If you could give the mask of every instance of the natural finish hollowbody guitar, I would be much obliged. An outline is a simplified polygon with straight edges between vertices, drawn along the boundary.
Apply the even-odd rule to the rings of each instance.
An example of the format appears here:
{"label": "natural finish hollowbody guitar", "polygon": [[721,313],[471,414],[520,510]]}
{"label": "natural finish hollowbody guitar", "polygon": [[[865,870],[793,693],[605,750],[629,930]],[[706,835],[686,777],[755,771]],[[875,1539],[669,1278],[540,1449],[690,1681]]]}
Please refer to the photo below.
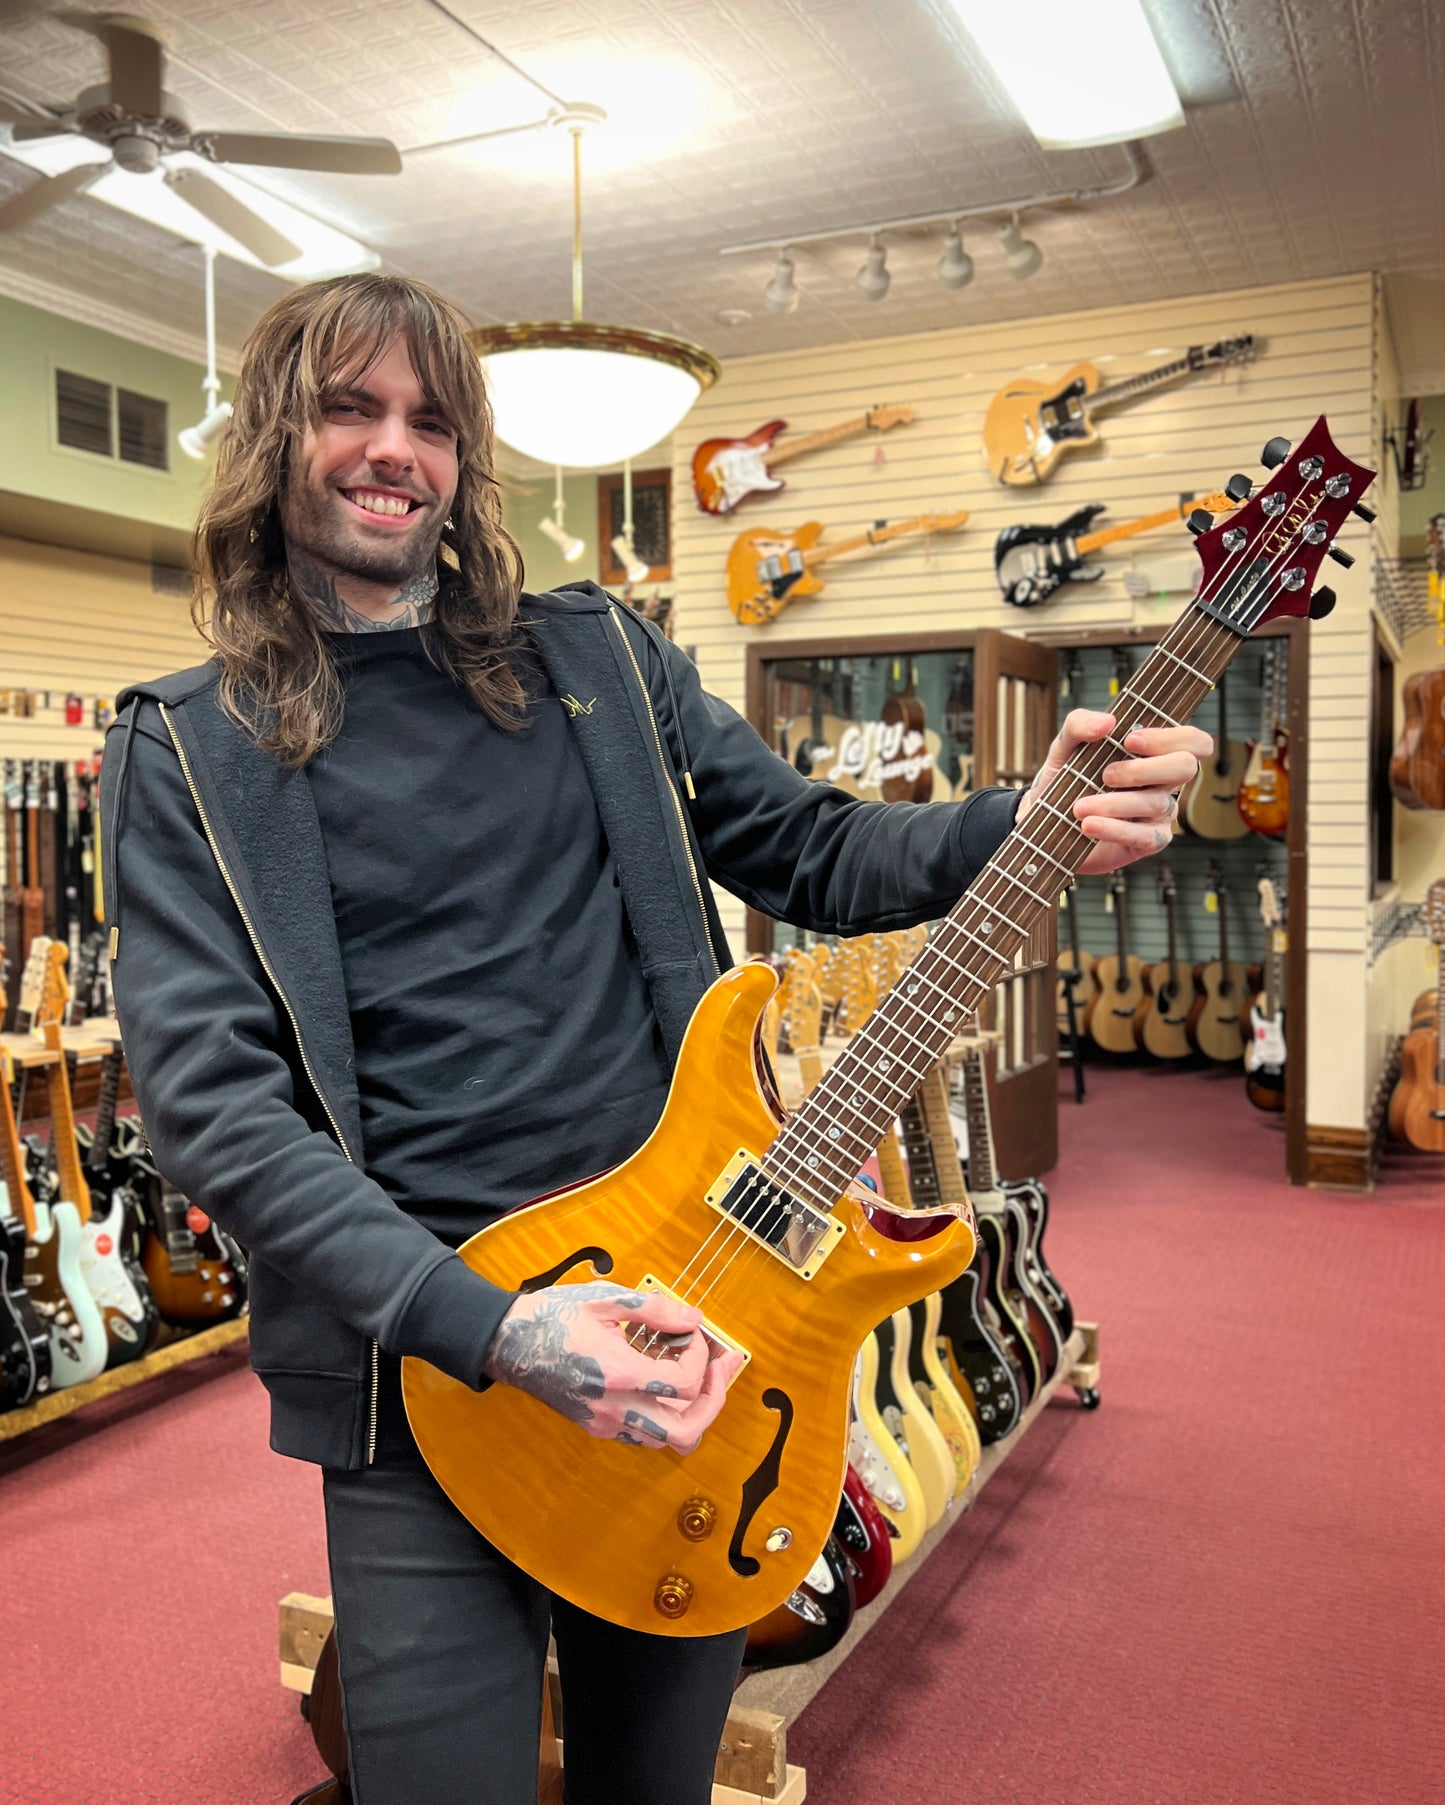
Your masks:
{"label": "natural finish hollowbody guitar", "polygon": [[1438,989],[1433,1023],[1413,1029],[1405,1038],[1401,1052],[1401,1074],[1392,1097],[1389,1114],[1391,1130],[1418,1149],[1429,1152],[1445,1152],[1445,1034],[1441,1034],[1445,1018],[1445,879],[1433,881],[1425,895],[1426,930],[1439,951]]}
{"label": "natural finish hollowbody guitar", "polygon": [[1190,1033],[1198,1050],[1216,1063],[1231,1064],[1243,1059],[1245,1039],[1242,1017],[1248,994],[1245,967],[1229,957],[1228,920],[1228,899],[1217,868],[1209,866],[1210,893],[1214,896],[1219,932],[1219,956],[1196,971],[1197,994],[1191,1014]]}
{"label": "natural finish hollowbody guitar", "polygon": [[1246,1094],[1252,1104],[1265,1111],[1278,1112],[1284,1109],[1287,1053],[1284,1029],[1285,1007],[1284,996],[1287,938],[1282,922],[1282,904],[1269,877],[1259,879],[1260,913],[1266,936],[1263,991],[1254,998],[1249,1010],[1250,1040],[1245,1050]]}
{"label": "natural finish hollowbody guitar", "polygon": [[1150,994],[1136,1012],[1134,1025],[1139,1045],[1153,1057],[1168,1060],[1186,1058],[1193,1052],[1188,1027],[1195,1000],[1193,969],[1189,962],[1178,959],[1176,888],[1172,873],[1162,865],[1159,872],[1160,893],[1167,920],[1167,959],[1151,967],[1146,976]]}
{"label": "natural finish hollowbody guitar", "polygon": [[983,427],[984,452],[990,471],[1005,486],[1030,486],[1046,481],[1064,452],[1097,443],[1099,434],[1092,417],[1105,409],[1205,369],[1248,361],[1254,354],[1254,338],[1246,335],[1207,346],[1193,346],[1184,356],[1132,378],[1101,387],[1098,369],[1088,362],[1076,365],[1049,383],[1020,377],[1004,386],[989,405]]}
{"label": "natural finish hollowbody guitar", "polygon": [[1249,747],[1248,761],[1236,801],[1241,818],[1251,831],[1277,839],[1287,831],[1289,812],[1288,735],[1284,728],[1283,655],[1277,648],[1268,648],[1265,654],[1268,670],[1263,684],[1259,736]]}
{"label": "natural finish hollowbody guitar", "polygon": [[821,523],[811,521],[790,535],[760,528],[740,535],[729,551],[726,569],[728,604],[741,625],[768,625],[792,600],[821,593],[825,583],[815,572],[824,562],[910,537],[957,531],[969,520],[967,509],[945,514],[925,514],[892,525],[882,524],[826,547],[818,544],[825,529]]}
{"label": "natural finish hollowbody guitar", "polygon": [[[956,1280],[974,1253],[969,1223],[939,1212],[898,1213],[858,1190],[856,1176],[903,1104],[1006,973],[1092,846],[1071,815],[1115,754],[1093,742],[1076,750],[798,1109],[785,1122],[760,1083],[755,1050],[758,1024],[777,979],[769,967],[750,963],[720,976],[699,1002],[681,1045],[664,1115],[643,1147],[614,1171],[506,1215],[458,1250],[466,1265],[511,1290],[610,1279],[625,1290],[664,1289],[700,1307],[703,1337],[744,1357],[722,1411],[690,1455],[596,1438],[521,1387],[501,1382],[479,1392],[413,1356],[403,1359],[402,1386],[412,1432],[441,1489],[497,1550],[553,1592],[614,1623],[657,1633],[711,1635],[758,1620],[799,1586],[832,1530],[846,1462],[852,1366],[871,1325]],[[1230,521],[1240,539],[1211,528],[1194,541],[1205,571],[1198,591],[1135,674],[1113,708],[1121,738],[1143,722],[1186,720],[1247,638],[1274,617],[1308,612],[1313,574],[1372,473],[1342,456],[1321,418],[1297,444],[1268,447],[1273,475]]]}
{"label": "natural finish hollowbody guitar", "polygon": [[752,496],[783,490],[785,483],[771,474],[772,470],[795,457],[868,432],[882,432],[914,420],[913,409],[901,406],[878,406],[856,418],[779,445],[774,443],[787,427],[785,420],[770,421],[743,439],[710,439],[699,445],[692,458],[693,487],[699,508],[714,515],[730,512]]}
{"label": "natural finish hollowbody guitar", "polygon": [[1115,920],[1116,952],[1096,961],[1095,971],[1099,994],[1090,1015],[1088,1030],[1091,1039],[1102,1049],[1114,1054],[1131,1053],[1137,1049],[1134,1026],[1136,1014],[1148,1002],[1143,960],[1128,950],[1126,916],[1127,886],[1123,871],[1116,871],[1108,880]]}
{"label": "natural finish hollowbody guitar", "polygon": [[1251,831],[1238,806],[1238,794],[1250,761],[1246,744],[1228,737],[1227,683],[1222,677],[1218,685],[1219,728],[1213,757],[1203,761],[1198,775],[1181,795],[1179,815],[1187,829],[1201,838],[1227,842],[1245,837]]}

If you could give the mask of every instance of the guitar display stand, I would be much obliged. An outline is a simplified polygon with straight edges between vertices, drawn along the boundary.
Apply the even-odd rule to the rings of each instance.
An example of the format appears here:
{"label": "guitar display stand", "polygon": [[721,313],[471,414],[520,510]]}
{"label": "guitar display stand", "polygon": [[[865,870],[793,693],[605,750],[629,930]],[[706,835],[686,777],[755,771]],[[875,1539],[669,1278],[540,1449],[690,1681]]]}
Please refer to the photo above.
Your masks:
{"label": "guitar display stand", "polygon": [[[986,1448],[968,1488],[924,1539],[914,1557],[899,1566],[880,1597],[856,1613],[846,1635],[831,1653],[807,1664],[764,1671],[745,1679],[737,1689],[719,1750],[711,1805],[801,1805],[806,1797],[806,1772],[786,1761],[786,1730],[883,1614],[897,1602],[909,1580],[948,1533],[971,1510],[981,1492],[1059,1390],[1073,1389],[1081,1407],[1089,1411],[1099,1406],[1099,1324],[1079,1322],[1068,1339],[1057,1373],[1027,1408],[1011,1434]],[[318,1659],[333,1620],[331,1598],[290,1592],[279,1603],[280,1684],[303,1695],[309,1693]],[[557,1686],[555,1661],[549,1659],[550,1685]]]}

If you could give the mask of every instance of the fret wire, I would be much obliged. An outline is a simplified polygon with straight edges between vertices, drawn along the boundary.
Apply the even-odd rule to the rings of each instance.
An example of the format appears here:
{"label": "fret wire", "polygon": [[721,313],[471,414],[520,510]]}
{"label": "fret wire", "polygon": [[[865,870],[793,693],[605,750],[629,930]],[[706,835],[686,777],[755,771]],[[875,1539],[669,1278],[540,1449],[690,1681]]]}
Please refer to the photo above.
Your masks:
{"label": "fret wire", "polygon": [[1213,688],[1213,680],[1188,661],[1170,649],[1162,640],[1155,649],[1160,655],[1168,658],[1205,684],[1207,688]]}
{"label": "fret wire", "polygon": [[1015,886],[1042,908],[1047,908],[1053,905],[1048,899],[1039,895],[1018,877],[1007,871],[1000,865],[995,870],[994,874]]}

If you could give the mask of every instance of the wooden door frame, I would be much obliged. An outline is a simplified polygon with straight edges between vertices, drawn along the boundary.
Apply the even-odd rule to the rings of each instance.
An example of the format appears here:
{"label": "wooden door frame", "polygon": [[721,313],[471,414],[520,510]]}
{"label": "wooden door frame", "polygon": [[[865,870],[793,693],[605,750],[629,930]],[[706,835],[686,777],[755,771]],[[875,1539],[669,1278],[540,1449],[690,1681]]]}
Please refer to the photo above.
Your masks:
{"label": "wooden door frame", "polygon": [[[1308,1185],[1307,1068],[1308,949],[1307,944],[1308,895],[1309,639],[1306,620],[1285,616],[1256,629],[1251,639],[1282,638],[1286,641],[1287,700],[1286,725],[1291,747],[1289,815],[1285,839],[1287,880],[1286,921],[1289,942],[1286,957],[1286,994],[1289,1002],[1288,1057],[1286,1068],[1286,1173],[1291,1185]],[[1172,620],[1143,626],[1067,630],[1030,636],[1060,652],[1092,645],[1154,644],[1176,623]]]}

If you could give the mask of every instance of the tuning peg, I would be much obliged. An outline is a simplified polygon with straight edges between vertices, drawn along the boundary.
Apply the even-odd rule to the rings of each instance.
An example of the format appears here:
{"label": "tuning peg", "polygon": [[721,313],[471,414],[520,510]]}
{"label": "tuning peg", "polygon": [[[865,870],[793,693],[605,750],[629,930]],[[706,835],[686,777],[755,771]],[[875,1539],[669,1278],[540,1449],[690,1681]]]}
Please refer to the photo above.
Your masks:
{"label": "tuning peg", "polygon": [[1314,592],[1309,605],[1309,619],[1316,621],[1326,618],[1336,606],[1337,596],[1331,587],[1324,586]]}
{"label": "tuning peg", "polygon": [[1205,509],[1201,508],[1195,510],[1188,516],[1186,524],[1193,534],[1198,535],[1211,529],[1214,524],[1213,516]]}
{"label": "tuning peg", "polygon": [[1270,439],[1263,448],[1260,455],[1260,462],[1267,468],[1274,468],[1280,465],[1289,454],[1290,441],[1282,436],[1277,436]]}
{"label": "tuning peg", "polygon": [[1248,498],[1252,492],[1253,486],[1251,479],[1243,474],[1236,473],[1232,475],[1225,487],[1225,492],[1232,500],[1241,501]]}
{"label": "tuning peg", "polygon": [[1328,556],[1344,568],[1351,568],[1355,561],[1353,556],[1336,545],[1331,545],[1328,549]]}
{"label": "tuning peg", "polygon": [[1376,511],[1362,503],[1355,503],[1350,511],[1367,524],[1373,523],[1376,518]]}

